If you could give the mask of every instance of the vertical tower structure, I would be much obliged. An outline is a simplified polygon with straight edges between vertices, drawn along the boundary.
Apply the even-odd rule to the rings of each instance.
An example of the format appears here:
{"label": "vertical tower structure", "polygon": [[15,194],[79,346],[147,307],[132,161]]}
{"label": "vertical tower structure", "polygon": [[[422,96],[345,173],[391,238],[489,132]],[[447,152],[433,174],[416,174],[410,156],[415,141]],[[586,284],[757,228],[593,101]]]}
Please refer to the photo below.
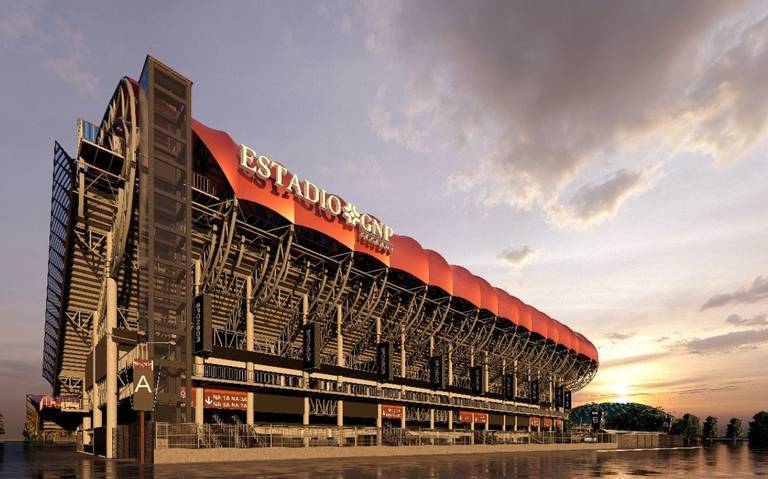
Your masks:
{"label": "vertical tower structure", "polygon": [[140,79],[139,103],[141,132],[139,188],[139,245],[140,279],[139,321],[147,335],[148,356],[154,361],[158,379],[156,395],[156,420],[179,422],[190,418],[190,404],[183,399],[191,397],[191,378],[192,364],[190,326],[190,307],[192,290],[191,227],[192,138],[191,127],[191,94],[192,82],[154,58],[148,55]]}

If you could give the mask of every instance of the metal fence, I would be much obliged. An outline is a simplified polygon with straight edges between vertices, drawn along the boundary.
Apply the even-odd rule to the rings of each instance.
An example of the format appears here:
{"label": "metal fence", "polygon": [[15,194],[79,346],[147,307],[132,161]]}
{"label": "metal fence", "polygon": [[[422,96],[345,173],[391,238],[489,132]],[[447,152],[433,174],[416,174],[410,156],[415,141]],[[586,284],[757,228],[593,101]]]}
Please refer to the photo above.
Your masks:
{"label": "metal fence", "polygon": [[194,449],[207,448],[310,447],[361,447],[381,445],[386,446],[432,446],[528,444],[616,443],[616,437],[612,434],[578,435],[565,435],[556,432],[548,433],[501,431],[444,430],[432,429],[405,429],[394,427],[377,428],[373,427],[302,426],[225,424],[163,423],[157,423],[155,428],[156,438],[155,447],[159,449],[180,448]]}

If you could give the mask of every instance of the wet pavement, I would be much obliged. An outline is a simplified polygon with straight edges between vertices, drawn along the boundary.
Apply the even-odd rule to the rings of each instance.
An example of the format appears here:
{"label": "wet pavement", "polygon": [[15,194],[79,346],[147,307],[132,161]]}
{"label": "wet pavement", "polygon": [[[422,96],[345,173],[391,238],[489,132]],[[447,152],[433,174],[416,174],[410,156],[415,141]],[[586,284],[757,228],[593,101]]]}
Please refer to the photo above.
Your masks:
{"label": "wet pavement", "polygon": [[20,443],[0,444],[0,478],[70,478],[85,479],[108,478],[245,478],[280,478],[303,479],[331,478],[338,479],[369,478],[373,479],[422,478],[440,479],[447,478],[575,478],[604,477],[617,478],[651,476],[656,477],[715,478],[768,477],[768,450],[751,448],[746,444],[719,444],[701,449],[646,451],[572,452],[554,452],[416,457],[391,457],[387,458],[289,461],[141,466],[129,461],[104,460],[62,449],[30,448]]}

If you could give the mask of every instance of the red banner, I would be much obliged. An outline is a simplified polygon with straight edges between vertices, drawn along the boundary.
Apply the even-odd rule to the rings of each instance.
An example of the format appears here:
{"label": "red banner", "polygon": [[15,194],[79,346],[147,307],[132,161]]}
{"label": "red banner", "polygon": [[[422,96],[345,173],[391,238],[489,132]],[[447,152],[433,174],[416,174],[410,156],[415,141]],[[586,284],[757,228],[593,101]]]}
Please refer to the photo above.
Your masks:
{"label": "red banner", "polygon": [[[213,389],[205,388],[203,394],[204,408],[232,410],[238,410],[247,411],[247,392],[239,390],[219,389]],[[194,397],[194,390],[198,388],[193,388],[193,397],[191,403],[193,407],[195,406]]]}
{"label": "red banner", "polygon": [[547,428],[551,428],[552,426],[552,419],[547,417],[543,418],[543,427]]}
{"label": "red banner", "polygon": [[475,424],[486,424],[488,421],[488,413],[465,411],[459,411],[458,422],[463,423],[470,423],[474,421]]}
{"label": "red banner", "polygon": [[459,411],[459,413],[458,422],[463,423],[471,423],[473,420],[473,413],[470,411]]}
{"label": "red banner", "polygon": [[401,419],[403,416],[404,406],[400,405],[394,405],[382,404],[382,418],[387,419]]}
{"label": "red banner", "polygon": [[488,414],[486,413],[481,413],[475,412],[474,415],[474,420],[475,424],[486,424],[488,421]]}
{"label": "red banner", "polygon": [[538,417],[531,417],[530,420],[530,425],[533,427],[539,426],[540,424],[540,418]]}

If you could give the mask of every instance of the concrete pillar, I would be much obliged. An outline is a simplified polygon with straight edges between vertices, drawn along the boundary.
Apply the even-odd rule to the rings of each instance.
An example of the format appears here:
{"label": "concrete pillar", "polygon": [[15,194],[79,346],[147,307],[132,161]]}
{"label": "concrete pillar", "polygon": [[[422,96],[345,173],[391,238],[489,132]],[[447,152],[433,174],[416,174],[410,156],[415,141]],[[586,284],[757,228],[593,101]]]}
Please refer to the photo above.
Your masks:
{"label": "concrete pillar", "polygon": [[342,306],[339,304],[336,309],[336,319],[337,341],[337,365],[341,367],[345,367],[344,350],[344,338],[342,329],[342,325],[343,315]]}
{"label": "concrete pillar", "polygon": [[[96,380],[95,374],[93,374],[93,381],[91,393],[92,413],[92,427],[97,428],[102,427],[103,424],[102,413],[99,407],[99,403],[100,387]],[[92,348],[94,352],[92,364],[92,371],[96,372],[96,363],[98,359],[95,353],[96,346],[98,341],[98,330],[101,319],[100,308],[100,304],[94,312],[92,318],[92,325],[93,329],[92,334]]]}
{"label": "concrete pillar", "polygon": [[106,433],[106,457],[110,458],[114,457],[114,434],[117,424],[117,348],[117,343],[113,340],[112,335],[113,328],[117,328],[117,285],[114,278],[106,278],[106,297],[107,301],[106,314],[106,353],[107,357],[106,382],[106,407],[107,417],[106,422],[107,426]]}
{"label": "concrete pillar", "polygon": [[[254,350],[254,316],[251,310],[252,293],[252,276],[246,277],[245,292],[245,310],[246,332],[246,351],[251,352]],[[246,425],[253,425],[254,421],[254,393],[252,389],[247,392],[247,400]],[[254,383],[254,365],[252,361],[248,361],[246,365],[247,382]]]}
{"label": "concrete pillar", "polygon": [[449,344],[448,349],[448,375],[447,382],[449,386],[453,386],[453,372],[452,351],[452,344]]}
{"label": "concrete pillar", "polygon": [[406,407],[407,406],[403,405],[403,413],[401,417],[401,423],[400,425],[401,429],[405,429],[406,427]]}
{"label": "concrete pillar", "polygon": [[405,332],[404,328],[401,328],[400,339],[400,376],[404,378],[406,377],[406,357],[405,336]]}
{"label": "concrete pillar", "polygon": [[337,402],[337,425],[339,429],[337,438],[339,447],[344,445],[343,425],[344,427],[344,402],[341,398]]}
{"label": "concrete pillar", "polygon": [[430,429],[435,429],[435,412],[434,408],[430,408],[429,412],[430,414]]}
{"label": "concrete pillar", "polygon": [[[429,411],[430,415],[430,429],[434,429],[435,427],[435,409],[431,407]],[[432,334],[429,338],[429,353],[430,359],[434,354],[434,337]]]}
{"label": "concrete pillar", "polygon": [[309,425],[310,421],[310,410],[309,397],[304,397],[303,413],[302,420],[302,424],[305,425]]}
{"label": "concrete pillar", "polygon": [[453,411],[451,410],[452,411],[448,411],[448,428],[449,430],[453,430]]}
{"label": "concrete pillar", "polygon": [[[310,406],[309,397],[305,396],[303,399],[303,407],[302,424],[306,426],[310,424]],[[308,323],[308,317],[309,303],[308,296],[305,292],[302,297],[301,311],[302,319],[302,324],[305,325]],[[309,374],[305,371],[303,374],[303,381],[305,389],[309,387]],[[304,437],[304,446],[309,447],[309,437]]]}
{"label": "concrete pillar", "polygon": [[516,414],[514,417],[514,431],[517,431],[518,427],[518,418]]}
{"label": "concrete pillar", "polygon": [[488,357],[488,352],[484,350],[483,355],[483,379],[482,377],[483,385],[483,390],[487,392],[490,386],[489,383]]}
{"label": "concrete pillar", "polygon": [[377,415],[376,419],[377,435],[377,445],[380,446],[382,445],[382,429],[383,425],[382,410],[382,405],[380,402],[377,406]]}
{"label": "concrete pillar", "polygon": [[[193,393],[195,397],[194,405],[195,407],[195,424],[200,425],[204,424],[204,390],[202,386],[197,387],[193,387]],[[201,294],[202,268],[201,263],[199,259],[194,260],[194,289],[195,295]],[[193,376],[202,377],[204,376],[204,358],[200,356],[194,356],[194,367]]]}
{"label": "concrete pillar", "polygon": [[502,417],[502,431],[506,431],[506,418],[507,418],[506,414],[503,414]]}

